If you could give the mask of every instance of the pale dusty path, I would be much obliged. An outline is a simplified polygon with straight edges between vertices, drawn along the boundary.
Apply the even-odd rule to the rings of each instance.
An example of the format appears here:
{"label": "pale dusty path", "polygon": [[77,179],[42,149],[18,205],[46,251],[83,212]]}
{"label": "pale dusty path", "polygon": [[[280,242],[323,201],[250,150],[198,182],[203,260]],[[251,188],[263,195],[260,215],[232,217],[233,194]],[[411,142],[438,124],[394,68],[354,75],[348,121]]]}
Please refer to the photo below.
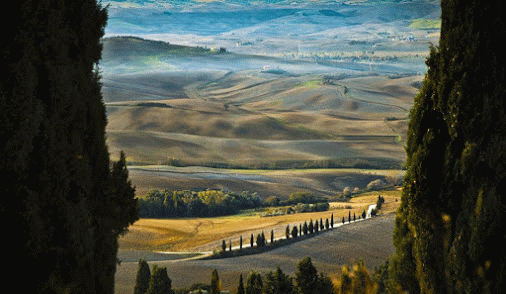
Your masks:
{"label": "pale dusty path", "polygon": [[[380,265],[394,252],[392,237],[395,214],[377,217],[343,226],[339,228],[293,244],[260,254],[215,260],[165,260],[175,258],[170,255],[147,253],[134,254],[129,256],[128,260],[134,260],[144,256],[151,265],[156,264],[167,267],[169,276],[172,281],[173,288],[185,287],[197,282],[209,283],[212,270],[217,268],[224,290],[235,290],[240,272],[245,277],[251,269],[264,273],[280,265],[284,272],[293,276],[296,270],[297,263],[306,256],[310,256],[318,270],[327,274],[333,274],[340,270],[343,264],[362,258],[370,270]],[[116,275],[116,293],[133,293],[138,261],[124,261],[118,267]],[[119,255],[120,260],[129,254],[121,251]]]}

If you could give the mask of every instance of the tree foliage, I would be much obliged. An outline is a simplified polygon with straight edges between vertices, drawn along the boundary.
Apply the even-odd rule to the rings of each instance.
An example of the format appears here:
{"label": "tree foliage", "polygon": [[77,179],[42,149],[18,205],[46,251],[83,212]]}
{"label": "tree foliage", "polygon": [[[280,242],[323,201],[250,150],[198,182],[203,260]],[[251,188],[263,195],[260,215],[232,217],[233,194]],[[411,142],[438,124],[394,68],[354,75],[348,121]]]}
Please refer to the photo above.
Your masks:
{"label": "tree foliage", "polygon": [[251,271],[247,279],[246,286],[245,290],[246,294],[262,294],[263,286],[263,280],[261,274],[255,271]]}
{"label": "tree foliage", "polygon": [[220,280],[219,277],[218,273],[216,269],[215,268],[212,272],[211,277],[211,283],[210,294],[219,294],[221,290]]}
{"label": "tree foliage", "polygon": [[161,267],[157,265],[154,265],[153,268],[151,277],[148,288],[146,294],[173,294],[172,288],[172,281],[168,276],[166,267]]}
{"label": "tree foliage", "polygon": [[240,209],[245,209],[261,207],[263,203],[256,193],[250,193],[245,191],[239,194],[231,192],[226,193],[218,190],[212,190],[196,192],[187,190],[180,191],[160,190],[155,189],[150,191],[145,198],[139,199],[140,213],[141,217],[161,218],[180,217],[207,217],[236,214]]}
{"label": "tree foliage", "polygon": [[238,287],[236,294],[245,294],[245,291],[243,279],[243,275],[241,273],[240,275]]}
{"label": "tree foliage", "polygon": [[292,278],[285,274],[278,265],[274,272],[270,271],[265,276],[263,286],[263,294],[295,294],[293,285]]}
{"label": "tree foliage", "polygon": [[134,289],[134,294],[145,294],[147,291],[149,284],[149,283],[151,276],[151,272],[148,264],[145,259],[141,259],[140,261],[139,259],[138,267]]}
{"label": "tree foliage", "polygon": [[506,117],[505,113],[506,73],[506,62],[502,44],[506,31],[506,20],[504,14],[500,12],[505,5],[503,1],[461,1],[442,1],[442,23],[439,47],[433,48],[426,62],[429,68],[422,89],[415,99],[408,132],[407,153],[407,171],[405,179],[401,205],[397,213],[394,235],[396,254],[391,261],[390,270],[398,285],[411,293],[499,293],[503,289],[506,260],[505,235],[502,225],[505,220],[503,197],[506,191]]}
{"label": "tree foliage", "polygon": [[28,272],[23,283],[17,286],[17,291],[27,293],[71,292],[76,293],[113,293],[118,237],[137,217],[137,202],[133,199],[134,189],[128,179],[124,157],[111,167],[105,139],[106,114],[101,94],[100,76],[96,68],[101,55],[102,46],[100,42],[107,19],[107,11],[94,0],[64,1],[60,0],[35,1],[20,0],[2,11],[2,26],[14,28],[6,31],[2,38],[0,61],[1,74],[0,89],[0,168],[3,178],[0,193],[10,204],[0,206],[1,222],[17,224],[6,228],[5,234],[11,236],[2,246],[2,253],[16,254],[17,260],[11,273]]}

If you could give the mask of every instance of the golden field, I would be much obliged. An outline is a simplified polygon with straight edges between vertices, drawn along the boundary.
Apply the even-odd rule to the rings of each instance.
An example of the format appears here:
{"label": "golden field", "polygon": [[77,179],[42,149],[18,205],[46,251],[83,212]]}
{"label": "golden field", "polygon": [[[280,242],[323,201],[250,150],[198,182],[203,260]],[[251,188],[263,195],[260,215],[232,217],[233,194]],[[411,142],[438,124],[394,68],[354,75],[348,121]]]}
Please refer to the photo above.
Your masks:
{"label": "golden field", "polygon": [[129,228],[129,232],[120,239],[120,249],[125,250],[156,251],[186,252],[197,251],[208,252],[220,248],[222,240],[232,241],[233,246],[239,246],[239,237],[243,236],[243,244],[248,244],[251,233],[255,235],[263,231],[268,239],[270,236],[270,230],[274,231],[275,237],[284,237],[286,225],[292,226],[312,220],[329,219],[333,213],[335,225],[341,223],[343,217],[347,220],[349,214],[359,216],[371,204],[375,204],[380,194],[385,198],[385,203],[380,213],[385,214],[394,212],[400,202],[400,191],[394,191],[370,192],[345,202],[332,202],[329,211],[309,213],[301,213],[270,217],[261,217],[260,214],[252,211],[237,215],[221,217],[207,218],[152,219],[141,219]]}

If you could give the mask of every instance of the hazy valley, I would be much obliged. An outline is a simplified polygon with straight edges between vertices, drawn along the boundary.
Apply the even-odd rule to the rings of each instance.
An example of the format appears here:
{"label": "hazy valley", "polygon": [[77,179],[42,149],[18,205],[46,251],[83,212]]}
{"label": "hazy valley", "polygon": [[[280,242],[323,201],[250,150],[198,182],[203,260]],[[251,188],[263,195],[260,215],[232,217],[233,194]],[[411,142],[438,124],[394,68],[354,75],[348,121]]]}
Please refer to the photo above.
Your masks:
{"label": "hazy valley", "polygon": [[[285,200],[292,192],[305,191],[334,200],[338,199],[345,187],[363,189],[371,182],[379,179],[386,185],[399,183],[406,157],[404,147],[410,110],[426,71],[425,61],[431,44],[438,45],[440,7],[434,1],[352,1],[291,3],[279,1],[273,3],[244,1],[210,2],[180,1],[169,5],[154,1],[109,2],[109,22],[103,42],[103,58],[100,64],[104,99],[107,109],[107,141],[113,160],[122,149],[126,153],[131,178],[141,198],[151,189],[254,191],[263,199],[273,195]],[[335,272],[342,264],[362,255],[375,266],[394,249],[390,237],[394,218],[388,217],[384,226],[385,240],[372,251],[349,245],[341,248],[336,260],[316,260],[325,272]],[[118,292],[131,290],[136,262],[126,262],[118,269]],[[250,271],[242,266],[243,258],[232,262],[225,260],[222,265],[228,289],[234,288],[238,273]],[[258,269],[275,267],[281,260],[291,274],[296,260],[274,250]],[[171,264],[178,271],[194,270],[204,283],[211,272],[209,262]],[[373,228],[364,222],[360,232],[354,232],[346,242],[353,245],[352,236],[364,235],[365,244],[374,241]],[[154,227],[148,229],[134,226],[132,231],[141,234],[166,234],[166,230]],[[305,248],[287,247],[311,255],[312,245],[299,245]],[[183,286],[186,282],[182,276],[171,273],[176,285]],[[120,257],[130,261],[141,255],[150,257],[148,253],[135,253],[133,258],[124,252]]]}

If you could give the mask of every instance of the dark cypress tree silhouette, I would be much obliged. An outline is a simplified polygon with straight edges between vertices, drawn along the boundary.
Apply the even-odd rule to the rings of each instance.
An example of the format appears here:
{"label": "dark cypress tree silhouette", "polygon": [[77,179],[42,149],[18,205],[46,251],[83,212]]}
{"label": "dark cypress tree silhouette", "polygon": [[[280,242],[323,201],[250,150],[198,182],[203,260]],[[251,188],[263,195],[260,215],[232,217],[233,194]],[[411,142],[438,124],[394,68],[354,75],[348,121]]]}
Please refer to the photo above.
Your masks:
{"label": "dark cypress tree silhouette", "polygon": [[330,227],[333,228],[334,226],[334,216],[332,212],[331,216]]}
{"label": "dark cypress tree silhouette", "polygon": [[138,268],[136,278],[136,282],[134,288],[134,294],[145,294],[147,291],[149,284],[149,283],[151,276],[151,272],[148,264],[145,259],[141,259],[138,264]]}
{"label": "dark cypress tree silhouette", "polygon": [[0,192],[12,198],[8,206],[1,206],[0,211],[2,223],[13,222],[17,225],[6,229],[5,234],[12,236],[4,250],[19,257],[11,272],[29,272],[17,291],[25,293],[44,293],[54,291],[78,293],[114,293],[114,275],[117,263],[117,238],[137,217],[137,202],[133,199],[134,189],[129,181],[123,156],[117,164],[111,166],[105,139],[106,114],[101,94],[100,76],[95,68],[101,56],[101,39],[108,14],[95,0],[65,1],[54,0],[40,1],[19,0],[3,11],[2,19],[14,28],[3,35],[0,59],[1,72],[0,93],[0,170],[4,176]]}
{"label": "dark cypress tree silhouette", "polygon": [[318,288],[318,274],[316,269],[313,264],[310,257],[306,257],[299,262],[297,266],[297,271],[295,274],[295,279],[296,285],[298,292],[302,294],[318,293],[314,291]]}
{"label": "dark cypress tree silhouette", "polygon": [[155,264],[153,267],[152,273],[148,288],[145,294],[173,294],[172,288],[172,281],[168,276],[166,267],[161,267]]}
{"label": "dark cypress tree silhouette", "polygon": [[212,272],[211,277],[211,281],[210,294],[219,294],[221,290],[220,287],[220,281],[218,273],[216,269],[215,268]]}
{"label": "dark cypress tree silhouette", "polygon": [[299,232],[297,226],[294,226],[292,229],[291,234],[292,238],[296,238],[298,236]]}
{"label": "dark cypress tree silhouette", "polygon": [[243,280],[243,276],[244,275],[240,274],[238,288],[236,294],[245,294],[245,289]]}
{"label": "dark cypress tree silhouette", "polygon": [[396,253],[390,264],[390,270],[398,284],[405,290],[411,293],[499,293],[503,291],[505,280],[506,248],[504,228],[505,216],[506,173],[504,167],[506,160],[506,73],[506,56],[502,53],[504,40],[506,36],[506,16],[503,12],[506,4],[502,1],[457,1],[441,1],[442,13],[441,37],[438,48],[432,48],[426,63],[429,68],[422,88],[411,111],[407,145],[407,172],[405,177],[401,204],[397,214],[394,238]]}
{"label": "dark cypress tree silhouette", "polygon": [[263,282],[261,274],[257,272],[253,271],[249,273],[249,275],[246,282],[246,286],[245,290],[246,294],[262,294],[263,284]]}
{"label": "dark cypress tree silhouette", "polygon": [[285,274],[281,269],[278,264],[275,271],[269,271],[265,276],[263,284],[263,294],[294,294],[294,288],[292,278]]}

